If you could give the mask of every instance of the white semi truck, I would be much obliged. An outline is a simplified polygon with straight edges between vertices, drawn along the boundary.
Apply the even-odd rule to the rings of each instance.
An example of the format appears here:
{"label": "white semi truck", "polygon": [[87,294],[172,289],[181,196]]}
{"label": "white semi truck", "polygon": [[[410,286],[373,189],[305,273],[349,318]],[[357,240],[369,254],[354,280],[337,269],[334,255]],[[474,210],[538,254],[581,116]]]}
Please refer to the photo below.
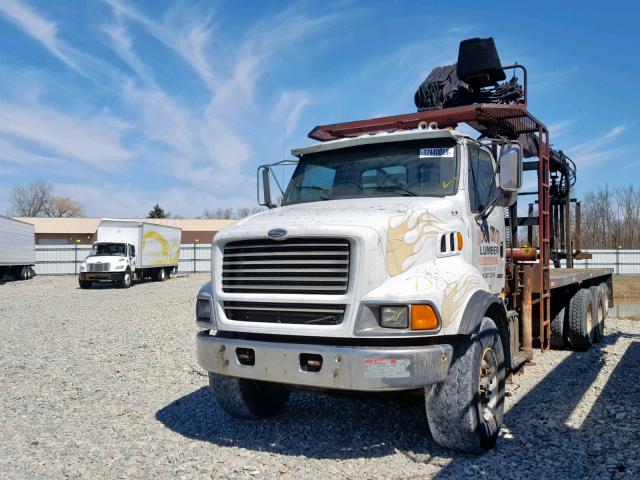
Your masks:
{"label": "white semi truck", "polygon": [[150,277],[158,281],[165,281],[173,271],[177,270],[179,260],[181,237],[181,229],[169,226],[137,221],[110,219],[102,219],[95,234],[97,239],[92,246],[91,253],[80,266],[79,284],[82,289],[91,288],[92,284],[98,282],[108,282],[115,283],[124,288],[130,287],[132,283]]}
{"label": "white semi truck", "polygon": [[0,216],[0,281],[5,275],[18,280],[24,280],[32,278],[35,274],[34,268],[35,262],[35,229],[34,225],[4,216]]}
{"label": "white semi truck", "polygon": [[[214,399],[229,414],[243,418],[261,418],[284,408],[291,389],[374,392],[423,391],[430,433],[439,445],[466,452],[482,452],[494,446],[503,420],[506,376],[532,358],[533,349],[566,348],[585,350],[603,337],[607,306],[612,303],[611,270],[552,268],[581,254],[575,247],[568,211],[573,164],[549,147],[549,130],[526,110],[526,97],[487,104],[488,89],[500,96],[502,84],[474,87],[479,61],[464,76],[460,58],[456,72],[468,82],[460,98],[479,98],[485,102],[448,106],[452,95],[437,97],[447,78],[425,89],[430,101],[444,104],[409,114],[316,127],[309,136],[321,142],[292,152],[299,160],[279,208],[274,208],[270,193],[270,167],[261,167],[261,203],[273,208],[240,221],[216,235],[212,248],[212,280],[200,290],[197,300],[197,362],[207,371]],[[532,192],[521,192],[523,170],[538,176],[534,195],[540,204],[537,215],[518,216],[518,198]],[[479,139],[455,128],[462,122],[479,131]],[[518,242],[518,228],[527,229],[530,242]]]}

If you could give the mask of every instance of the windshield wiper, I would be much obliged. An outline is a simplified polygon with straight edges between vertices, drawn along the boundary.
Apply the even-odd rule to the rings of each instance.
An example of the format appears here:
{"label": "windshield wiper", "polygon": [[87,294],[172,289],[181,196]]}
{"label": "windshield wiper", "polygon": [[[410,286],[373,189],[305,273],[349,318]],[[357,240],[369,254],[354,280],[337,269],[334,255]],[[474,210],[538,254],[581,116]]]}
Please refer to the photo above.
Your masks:
{"label": "windshield wiper", "polygon": [[411,196],[419,196],[418,194],[406,188],[399,185],[394,184],[394,185],[381,186],[377,186],[376,189],[378,191],[397,191],[399,190],[405,192]]}

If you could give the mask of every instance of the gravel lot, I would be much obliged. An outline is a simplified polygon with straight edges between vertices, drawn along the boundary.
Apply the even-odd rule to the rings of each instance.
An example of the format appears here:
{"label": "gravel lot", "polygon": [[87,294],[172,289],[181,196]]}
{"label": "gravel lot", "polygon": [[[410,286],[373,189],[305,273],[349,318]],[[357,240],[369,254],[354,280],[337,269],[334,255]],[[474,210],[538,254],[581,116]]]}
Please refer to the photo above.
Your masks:
{"label": "gravel lot", "polygon": [[241,478],[488,478],[640,478],[640,321],[609,319],[606,340],[591,352],[580,354],[561,351],[539,355],[508,387],[506,426],[495,450],[481,457],[452,454],[434,445],[428,434],[423,406],[407,402],[333,397],[295,393],[285,413],[265,421],[253,422],[228,418],[210,399],[204,374],[196,364],[194,310],[196,292],[207,276],[198,275],[157,283],[144,283],[127,290],[100,288],[79,291],[74,277],[38,277],[31,281],[0,284],[0,417],[4,423],[0,431],[0,476],[4,478],[82,477]]}

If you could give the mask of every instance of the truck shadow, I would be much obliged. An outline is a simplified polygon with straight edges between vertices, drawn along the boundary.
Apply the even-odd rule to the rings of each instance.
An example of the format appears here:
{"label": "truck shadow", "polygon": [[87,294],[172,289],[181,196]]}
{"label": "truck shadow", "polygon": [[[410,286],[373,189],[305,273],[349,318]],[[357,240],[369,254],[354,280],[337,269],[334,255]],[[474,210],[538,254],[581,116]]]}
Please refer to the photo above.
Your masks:
{"label": "truck shadow", "polygon": [[[454,478],[464,475],[497,475],[496,462],[506,462],[518,469],[519,464],[528,465],[537,457],[538,473],[547,472],[551,477],[564,476],[568,478],[591,476],[596,469],[628,469],[624,455],[611,455],[610,439],[628,439],[621,443],[629,445],[629,435],[635,435],[636,445],[640,442],[640,419],[630,413],[640,395],[640,337],[617,332],[609,335],[589,352],[574,352],[564,359],[533,388],[513,405],[505,417],[505,425],[510,432],[498,441],[497,447],[483,456],[477,456],[453,453],[436,445],[430,437],[423,404],[366,398],[354,398],[294,393],[284,413],[262,421],[245,421],[228,417],[216,404],[205,386],[169,404],[156,413],[156,418],[168,428],[189,438],[223,446],[231,446],[286,455],[299,455],[319,459],[344,459],[360,457],[381,457],[399,452],[416,463],[431,463],[435,457],[451,460],[441,471],[438,478]],[[634,339],[601,391],[588,392],[605,362],[603,349],[617,341],[622,337]],[[595,402],[580,424],[573,423],[572,414],[587,394],[596,396]]]}

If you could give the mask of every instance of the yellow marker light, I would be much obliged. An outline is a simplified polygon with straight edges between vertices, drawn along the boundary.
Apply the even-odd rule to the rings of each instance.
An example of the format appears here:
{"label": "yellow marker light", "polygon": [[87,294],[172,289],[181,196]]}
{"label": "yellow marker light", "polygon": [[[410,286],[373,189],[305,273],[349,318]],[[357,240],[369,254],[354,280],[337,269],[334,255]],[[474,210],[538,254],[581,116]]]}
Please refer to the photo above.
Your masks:
{"label": "yellow marker light", "polygon": [[463,245],[463,237],[461,232],[459,230],[456,235],[457,236],[458,250],[460,250],[461,252]]}
{"label": "yellow marker light", "polygon": [[411,330],[436,330],[439,326],[439,322],[438,317],[431,305],[424,304],[414,305],[411,305]]}

